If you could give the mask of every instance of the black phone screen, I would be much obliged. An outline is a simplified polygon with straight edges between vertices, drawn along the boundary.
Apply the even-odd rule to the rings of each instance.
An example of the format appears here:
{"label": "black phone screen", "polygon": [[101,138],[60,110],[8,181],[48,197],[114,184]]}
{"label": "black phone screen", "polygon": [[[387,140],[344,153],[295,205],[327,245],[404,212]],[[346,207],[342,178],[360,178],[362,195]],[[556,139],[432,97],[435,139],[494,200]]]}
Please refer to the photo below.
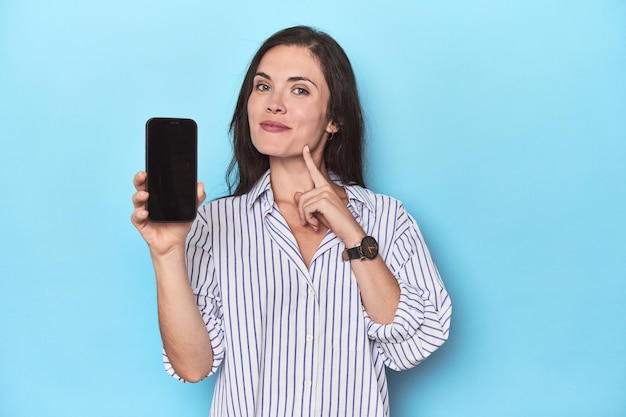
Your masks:
{"label": "black phone screen", "polygon": [[192,119],[165,118],[151,118],[146,124],[146,154],[147,190],[149,194],[148,202],[146,207],[149,212],[149,220],[156,222],[189,222],[195,218],[197,197],[196,185],[197,181],[197,125]]}

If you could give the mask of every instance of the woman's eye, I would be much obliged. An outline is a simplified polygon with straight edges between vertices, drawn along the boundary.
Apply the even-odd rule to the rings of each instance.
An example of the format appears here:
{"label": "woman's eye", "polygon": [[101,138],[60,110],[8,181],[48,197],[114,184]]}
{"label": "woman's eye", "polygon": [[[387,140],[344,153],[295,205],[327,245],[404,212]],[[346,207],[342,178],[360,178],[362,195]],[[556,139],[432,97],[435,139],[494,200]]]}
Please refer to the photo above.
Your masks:
{"label": "woman's eye", "polygon": [[305,89],[300,87],[298,87],[293,90],[296,95],[307,95],[309,94],[308,90]]}
{"label": "woman's eye", "polygon": [[256,86],[256,90],[260,91],[262,92],[267,91],[271,88],[266,84],[262,83],[258,83]]}

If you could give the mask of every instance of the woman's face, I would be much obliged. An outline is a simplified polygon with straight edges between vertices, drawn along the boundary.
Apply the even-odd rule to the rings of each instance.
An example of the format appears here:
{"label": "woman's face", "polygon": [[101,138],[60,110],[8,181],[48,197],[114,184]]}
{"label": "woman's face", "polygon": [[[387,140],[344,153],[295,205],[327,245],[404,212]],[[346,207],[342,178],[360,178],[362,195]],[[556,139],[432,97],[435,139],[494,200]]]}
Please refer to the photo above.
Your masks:
{"label": "woman's face", "polygon": [[248,117],[252,142],[260,153],[273,157],[285,158],[292,157],[301,157],[304,146],[308,144],[312,151],[325,144],[327,135],[338,130],[333,122],[328,118],[327,111],[330,93],[320,65],[307,48],[296,46],[278,46],[269,50],[260,61],[253,83],[253,88],[247,103]]}

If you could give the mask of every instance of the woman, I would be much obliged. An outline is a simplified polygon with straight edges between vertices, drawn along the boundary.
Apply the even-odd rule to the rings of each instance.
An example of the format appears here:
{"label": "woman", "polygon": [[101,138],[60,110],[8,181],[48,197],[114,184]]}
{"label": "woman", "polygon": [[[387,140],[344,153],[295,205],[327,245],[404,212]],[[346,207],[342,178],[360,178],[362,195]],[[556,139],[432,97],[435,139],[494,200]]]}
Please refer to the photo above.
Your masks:
{"label": "woman", "polygon": [[[278,32],[268,39],[254,56],[244,80],[231,125],[234,141],[234,156],[227,178],[237,177],[233,195],[202,205],[193,224],[159,224],[147,222],[145,172],[136,174],[132,221],[148,244],[156,273],[159,319],[167,372],[184,381],[198,381],[219,370],[212,406],[212,416],[389,416],[389,407],[384,366],[399,370],[417,365],[448,338],[451,303],[416,224],[398,200],[366,190],[362,172],[363,123],[354,74],[345,52],[330,36],[307,27],[294,27]],[[204,201],[203,185],[198,184],[198,202]]]}

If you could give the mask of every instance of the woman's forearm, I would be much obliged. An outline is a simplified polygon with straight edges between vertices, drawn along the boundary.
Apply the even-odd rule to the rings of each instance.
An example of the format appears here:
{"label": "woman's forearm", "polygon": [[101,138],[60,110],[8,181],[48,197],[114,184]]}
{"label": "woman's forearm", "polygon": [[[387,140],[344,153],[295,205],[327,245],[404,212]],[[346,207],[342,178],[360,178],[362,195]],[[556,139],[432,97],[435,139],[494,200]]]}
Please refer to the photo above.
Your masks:
{"label": "woman's forearm", "polygon": [[370,260],[362,260],[356,259],[351,261],[353,272],[358,283],[362,301],[366,311],[373,321],[382,324],[388,324],[392,322],[394,318],[400,297],[400,289],[397,281],[380,256],[378,256],[374,259]]}
{"label": "woman's forearm", "polygon": [[185,263],[184,246],[174,248],[165,255],[151,254],[155,270],[157,285],[157,296],[159,325],[164,349],[173,368],[180,377],[189,382],[196,382],[205,378],[211,370],[213,359],[213,353],[208,333],[199,310],[187,276]]}

